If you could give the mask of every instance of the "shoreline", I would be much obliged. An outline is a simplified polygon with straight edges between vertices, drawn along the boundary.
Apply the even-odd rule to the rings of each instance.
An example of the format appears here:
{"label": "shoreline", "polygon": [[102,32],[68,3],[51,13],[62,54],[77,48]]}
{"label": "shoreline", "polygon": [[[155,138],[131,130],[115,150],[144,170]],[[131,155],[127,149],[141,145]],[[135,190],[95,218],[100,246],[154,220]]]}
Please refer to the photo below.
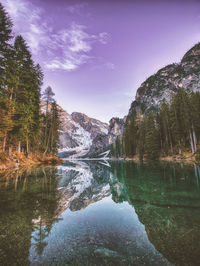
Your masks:
{"label": "shoreline", "polygon": [[40,165],[54,165],[58,164],[63,163],[63,160],[54,155],[50,154],[45,155],[41,154],[32,154],[28,157],[26,157],[22,152],[19,156],[15,153],[14,153],[10,156],[9,156],[5,153],[1,153],[0,156],[0,172],[3,172],[9,170],[13,170],[13,171],[18,169]]}
{"label": "shoreline", "polygon": [[[161,161],[168,162],[182,162],[195,163],[200,164],[200,161],[195,159],[195,156],[191,154],[191,156],[179,155],[166,156],[162,156],[155,160],[149,160],[145,158],[142,161],[145,162],[159,161],[163,162]],[[132,158],[125,158],[123,159],[127,161],[131,161],[140,162],[141,160],[138,158],[140,157],[136,156]]]}
{"label": "shoreline", "polygon": [[[64,163],[65,159],[67,161],[100,161],[110,161],[121,160],[128,161],[141,162],[138,156],[123,158],[86,158],[88,159],[83,158],[69,159],[65,158],[64,160],[54,155],[50,154],[45,155],[41,154],[32,154],[28,157],[26,157],[22,152],[19,156],[15,153],[10,156],[10,157],[6,154],[4,154],[4,157],[2,161],[2,154],[0,154],[0,173],[10,170],[14,171],[23,168],[27,168],[42,165],[56,165]],[[166,162],[176,162],[195,163],[200,164],[200,161],[196,160],[194,156],[186,156],[174,155],[172,156],[163,156],[156,160],[149,160],[145,158],[141,161],[143,162],[151,162],[155,161]]]}

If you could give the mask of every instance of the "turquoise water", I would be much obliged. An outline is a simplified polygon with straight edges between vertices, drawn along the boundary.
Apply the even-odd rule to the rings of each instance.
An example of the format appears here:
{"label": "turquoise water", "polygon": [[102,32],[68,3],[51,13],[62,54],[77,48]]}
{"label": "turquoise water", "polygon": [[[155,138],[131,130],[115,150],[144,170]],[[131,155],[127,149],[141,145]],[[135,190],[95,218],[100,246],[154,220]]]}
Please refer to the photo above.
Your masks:
{"label": "turquoise water", "polygon": [[194,164],[190,165],[166,163],[138,164],[131,162],[118,161],[114,162],[92,161],[67,162],[57,167],[40,167],[18,172],[6,173],[0,177],[0,265],[199,265],[200,257],[200,168]]}

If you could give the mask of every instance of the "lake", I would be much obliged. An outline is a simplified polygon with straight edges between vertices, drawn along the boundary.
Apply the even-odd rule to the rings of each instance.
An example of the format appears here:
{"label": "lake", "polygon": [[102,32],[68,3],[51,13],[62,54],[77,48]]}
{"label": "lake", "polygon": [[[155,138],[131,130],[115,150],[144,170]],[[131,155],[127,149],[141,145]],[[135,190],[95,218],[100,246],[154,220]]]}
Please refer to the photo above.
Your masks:
{"label": "lake", "polygon": [[120,161],[67,161],[62,165],[54,167],[48,166],[3,173],[0,177],[0,265],[118,265],[199,265],[200,259],[200,168],[197,164],[169,163],[139,163]]}

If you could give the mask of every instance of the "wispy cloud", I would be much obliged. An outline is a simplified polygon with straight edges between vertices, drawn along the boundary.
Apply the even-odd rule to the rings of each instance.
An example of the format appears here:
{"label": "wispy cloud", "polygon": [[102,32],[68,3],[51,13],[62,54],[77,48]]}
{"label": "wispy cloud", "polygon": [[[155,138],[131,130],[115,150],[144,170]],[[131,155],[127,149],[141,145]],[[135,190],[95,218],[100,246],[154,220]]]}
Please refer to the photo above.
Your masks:
{"label": "wispy cloud", "polygon": [[3,4],[10,15],[14,23],[14,30],[15,34],[21,34],[26,40],[30,48],[34,54],[37,54],[43,46],[47,44],[49,40],[49,34],[50,30],[47,26],[42,20],[43,11],[42,9],[35,6],[30,2],[29,2],[22,0],[2,0]]}
{"label": "wispy cloud", "polygon": [[97,35],[92,35],[87,33],[87,27],[74,23],[68,28],[70,29],[62,30],[52,36],[54,44],[54,48],[52,46],[51,49],[53,49],[59,47],[60,51],[61,51],[62,55],[46,63],[46,67],[50,69],[54,69],[73,70],[93,59],[93,56],[90,55],[90,52],[93,48],[94,43],[106,44],[108,40],[108,36],[107,33],[101,33]]}
{"label": "wispy cloud", "polygon": [[[91,54],[95,44],[99,43],[103,45],[107,44],[109,40],[109,34],[105,32],[101,32],[97,34],[88,33],[88,28],[84,25],[79,24],[74,22],[62,29],[62,28],[58,30],[51,26],[54,23],[44,22],[45,12],[42,8],[38,8],[29,1],[21,0],[2,0],[3,4],[6,8],[14,22],[14,30],[16,34],[22,34],[26,40],[33,54],[38,55],[41,51],[46,58],[44,64],[47,69],[56,70],[61,69],[59,70],[71,71],[90,61],[95,59]],[[78,13],[88,4],[76,4],[67,8],[71,14]],[[108,68],[112,69],[114,66],[110,63],[106,63]]]}
{"label": "wispy cloud", "polygon": [[76,14],[80,15],[82,10],[84,10],[82,9],[88,6],[88,3],[79,3],[77,4],[71,5],[66,8],[66,10],[70,12],[72,14]]}

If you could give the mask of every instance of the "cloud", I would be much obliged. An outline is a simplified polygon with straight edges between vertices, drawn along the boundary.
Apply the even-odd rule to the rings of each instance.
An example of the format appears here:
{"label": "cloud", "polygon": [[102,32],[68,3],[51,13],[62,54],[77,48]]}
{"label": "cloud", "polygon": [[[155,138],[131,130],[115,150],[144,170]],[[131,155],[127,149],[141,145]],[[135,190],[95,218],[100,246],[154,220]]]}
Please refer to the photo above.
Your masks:
{"label": "cloud", "polygon": [[105,67],[112,70],[115,69],[115,65],[114,64],[110,62],[106,62],[105,65]]}
{"label": "cloud", "polygon": [[40,51],[41,47],[47,44],[49,40],[48,33],[49,35],[49,30],[48,28],[42,21],[43,10],[42,9],[35,6],[30,2],[29,2],[22,0],[2,0],[3,4],[11,17],[14,23],[14,32],[17,36],[17,34],[21,34],[26,40],[28,44],[28,45],[33,53],[36,54]]}
{"label": "cloud", "polygon": [[94,43],[106,44],[109,38],[107,33],[101,33],[96,35],[87,33],[87,27],[83,25],[72,23],[70,27],[67,29],[59,31],[58,33],[53,35],[54,42],[56,50],[59,47],[62,54],[59,58],[54,59],[49,62],[45,63],[46,68],[53,70],[57,70],[58,69],[71,71],[76,69],[80,66],[88,62],[94,58],[90,54],[90,52],[93,48]]}
{"label": "cloud", "polygon": [[103,58],[102,57],[98,57],[97,59],[96,57],[97,62],[98,63],[94,65],[90,68],[93,70],[97,70],[104,69],[113,70],[115,69],[115,65],[111,62],[107,61]]}
{"label": "cloud", "polygon": [[68,11],[72,14],[75,14],[80,15],[83,8],[89,5],[86,3],[79,3],[77,4],[68,6],[66,9]]}
{"label": "cloud", "polygon": [[[104,45],[107,44],[110,38],[108,33],[102,32],[95,34],[88,33],[88,28],[84,25],[76,23],[75,22],[65,26],[65,28],[56,29],[56,24],[52,21],[44,20],[45,15],[45,10],[34,5],[31,1],[21,0],[2,0],[3,4],[10,15],[14,23],[14,34],[21,34],[27,42],[33,54],[37,56],[41,53],[42,57],[45,58],[44,66],[48,69],[55,70],[59,70],[72,71],[89,62],[96,59],[91,54],[95,44],[100,44]],[[86,3],[82,4],[80,3],[67,8],[71,14],[78,13],[87,5]],[[107,63],[107,67],[111,69],[114,67],[111,63]]]}
{"label": "cloud", "polygon": [[76,69],[81,65],[82,65],[87,62],[91,58],[86,55],[81,55],[79,56],[67,54],[66,55],[63,59],[64,60],[55,59],[48,63],[46,63],[46,67],[49,69],[54,70],[58,69],[63,70],[71,71]]}

